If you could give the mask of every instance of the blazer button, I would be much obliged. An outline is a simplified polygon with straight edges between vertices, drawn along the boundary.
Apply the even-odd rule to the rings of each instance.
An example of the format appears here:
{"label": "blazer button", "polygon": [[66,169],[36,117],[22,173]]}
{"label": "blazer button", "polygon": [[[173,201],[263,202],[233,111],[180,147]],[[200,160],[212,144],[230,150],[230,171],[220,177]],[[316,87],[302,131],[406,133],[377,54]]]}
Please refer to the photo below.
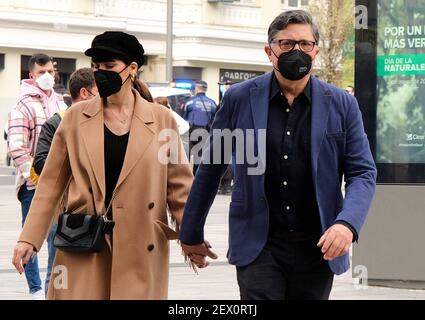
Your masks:
{"label": "blazer button", "polygon": [[151,244],[147,247],[148,251],[150,251],[154,250],[154,246],[155,245]]}
{"label": "blazer button", "polygon": [[152,202],[150,203],[149,203],[148,207],[150,210],[154,208],[154,203]]}

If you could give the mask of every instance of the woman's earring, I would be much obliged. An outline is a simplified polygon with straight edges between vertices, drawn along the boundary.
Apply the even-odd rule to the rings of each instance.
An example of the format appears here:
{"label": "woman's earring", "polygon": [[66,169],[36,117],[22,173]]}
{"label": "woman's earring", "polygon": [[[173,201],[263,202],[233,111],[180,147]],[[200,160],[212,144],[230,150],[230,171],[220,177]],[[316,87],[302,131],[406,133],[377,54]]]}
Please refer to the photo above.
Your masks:
{"label": "woman's earring", "polygon": [[132,76],[131,75],[132,78],[133,83],[134,82],[136,77],[135,73],[134,75],[133,73]]}

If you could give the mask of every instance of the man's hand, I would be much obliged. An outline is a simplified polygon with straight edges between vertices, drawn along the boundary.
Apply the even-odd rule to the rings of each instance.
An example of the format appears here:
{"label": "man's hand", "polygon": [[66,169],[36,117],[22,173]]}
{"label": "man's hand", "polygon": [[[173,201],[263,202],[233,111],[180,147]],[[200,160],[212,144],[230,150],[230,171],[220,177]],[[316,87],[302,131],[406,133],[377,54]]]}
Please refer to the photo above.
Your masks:
{"label": "man's hand", "polygon": [[334,224],[323,234],[318,243],[317,246],[322,248],[321,250],[324,255],[324,259],[330,261],[334,259],[347,253],[349,250],[353,240],[353,234],[349,228],[341,224]]}
{"label": "man's hand", "polygon": [[183,250],[188,256],[193,263],[195,263],[198,268],[203,268],[207,267],[210,263],[206,260],[206,256],[210,257],[212,259],[217,259],[217,255],[213,252],[210,250],[211,246],[207,241],[203,241],[205,242],[197,245],[187,245],[183,243],[182,244],[182,248]]}

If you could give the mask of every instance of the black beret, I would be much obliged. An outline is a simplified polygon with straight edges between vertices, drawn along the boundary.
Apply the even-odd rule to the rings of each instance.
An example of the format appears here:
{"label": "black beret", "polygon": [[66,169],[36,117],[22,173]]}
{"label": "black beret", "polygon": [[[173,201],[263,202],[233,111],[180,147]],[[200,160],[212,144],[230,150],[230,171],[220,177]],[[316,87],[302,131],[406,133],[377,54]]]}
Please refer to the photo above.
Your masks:
{"label": "black beret", "polygon": [[139,68],[143,65],[144,61],[144,49],[142,45],[135,36],[119,31],[107,31],[102,34],[96,36],[93,40],[90,48],[85,51],[85,55],[91,57],[101,56],[108,55],[116,55],[117,57],[121,57],[126,58],[132,62],[136,62]]}

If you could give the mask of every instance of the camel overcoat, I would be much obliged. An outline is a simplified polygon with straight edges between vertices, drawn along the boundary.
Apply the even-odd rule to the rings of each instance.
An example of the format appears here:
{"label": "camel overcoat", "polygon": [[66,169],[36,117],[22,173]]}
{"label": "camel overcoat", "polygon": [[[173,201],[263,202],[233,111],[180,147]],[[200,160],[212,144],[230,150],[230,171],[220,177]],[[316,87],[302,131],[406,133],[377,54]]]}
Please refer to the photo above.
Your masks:
{"label": "camel overcoat", "polygon": [[[181,221],[185,204],[193,178],[172,113],[167,108],[147,102],[134,90],[135,102],[126,154],[116,188],[116,195],[112,202],[114,226],[112,243],[109,238],[101,253],[71,253],[57,250],[48,295],[48,299],[166,299],[168,291],[169,259],[169,240],[178,238],[178,226]],[[94,213],[94,205],[98,214],[105,212],[104,124],[101,98],[97,97],[91,100],[78,103],[67,111],[56,133],[33,199],[28,216],[19,240],[33,245],[39,251],[45,239],[56,209],[69,182],[67,211],[74,213]],[[177,226],[173,229],[169,227],[167,221],[167,207],[171,215],[171,219]],[[174,158],[173,162],[160,161],[159,154],[166,152],[166,157]],[[164,135],[163,129],[173,129],[174,135]]]}

